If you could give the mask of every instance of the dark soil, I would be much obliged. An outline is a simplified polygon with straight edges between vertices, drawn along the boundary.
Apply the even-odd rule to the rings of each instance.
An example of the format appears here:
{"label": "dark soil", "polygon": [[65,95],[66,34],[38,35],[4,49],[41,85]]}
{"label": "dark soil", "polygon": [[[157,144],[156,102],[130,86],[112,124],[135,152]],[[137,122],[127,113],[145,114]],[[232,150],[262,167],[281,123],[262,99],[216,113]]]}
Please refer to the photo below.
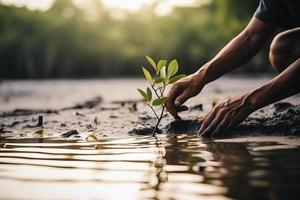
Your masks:
{"label": "dark soil", "polygon": [[[249,135],[300,135],[300,105],[296,106],[285,102],[274,104],[272,111],[271,109],[272,114],[266,118],[265,113],[270,112],[270,108],[266,108],[257,113],[253,116],[248,117],[245,121],[230,131],[225,131],[227,132],[222,135],[226,134],[226,136]],[[200,129],[201,123],[197,120],[181,120],[177,121],[174,121],[165,126],[164,132],[169,133],[176,133],[174,134],[183,133],[195,133]]]}

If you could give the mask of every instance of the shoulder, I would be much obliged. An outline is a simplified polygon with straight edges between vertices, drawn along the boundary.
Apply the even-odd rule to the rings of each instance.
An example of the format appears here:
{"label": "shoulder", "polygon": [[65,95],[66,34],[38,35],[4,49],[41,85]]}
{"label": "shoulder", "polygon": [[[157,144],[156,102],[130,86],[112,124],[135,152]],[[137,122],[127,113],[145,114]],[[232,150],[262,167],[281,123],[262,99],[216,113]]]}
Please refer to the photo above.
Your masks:
{"label": "shoulder", "polygon": [[278,15],[278,13],[282,7],[283,1],[279,0],[260,0],[259,4],[256,11],[255,10],[254,17],[255,17],[260,20],[261,20],[265,22],[271,22],[274,20],[274,16]]}

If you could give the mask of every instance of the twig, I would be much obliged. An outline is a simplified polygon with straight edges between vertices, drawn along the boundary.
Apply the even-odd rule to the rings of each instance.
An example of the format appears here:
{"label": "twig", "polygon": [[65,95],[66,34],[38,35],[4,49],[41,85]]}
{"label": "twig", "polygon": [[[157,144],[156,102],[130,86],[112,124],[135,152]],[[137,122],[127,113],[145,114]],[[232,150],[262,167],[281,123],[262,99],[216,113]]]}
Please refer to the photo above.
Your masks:
{"label": "twig", "polygon": [[159,118],[157,114],[153,108],[153,107],[148,104],[147,104],[150,109],[152,110],[155,115],[158,120]]}
{"label": "twig", "polygon": [[162,109],[161,114],[159,119],[158,117],[158,120],[153,130],[152,135],[153,136],[155,136],[155,133],[158,128],[159,125],[161,120],[162,120],[165,108],[165,106],[162,106]]}
{"label": "twig", "polygon": [[138,124],[146,128],[150,128],[148,127],[147,126],[147,125],[151,127],[152,126],[148,124],[144,124],[137,121],[137,125]]}
{"label": "twig", "polygon": [[155,93],[158,99],[159,98],[160,98],[159,94],[157,92],[154,87],[154,83],[150,85],[152,86],[151,87]]}

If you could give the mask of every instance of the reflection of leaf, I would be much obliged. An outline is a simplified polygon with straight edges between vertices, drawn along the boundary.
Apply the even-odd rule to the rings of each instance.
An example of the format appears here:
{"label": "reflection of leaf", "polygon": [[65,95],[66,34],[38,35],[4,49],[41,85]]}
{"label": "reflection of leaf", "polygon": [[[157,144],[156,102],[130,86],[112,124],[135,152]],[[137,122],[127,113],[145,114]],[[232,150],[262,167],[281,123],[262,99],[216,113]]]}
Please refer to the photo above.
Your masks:
{"label": "reflection of leaf", "polygon": [[155,79],[155,83],[160,83],[164,81],[164,78],[160,77],[159,77]]}
{"label": "reflection of leaf", "polygon": [[144,97],[145,101],[148,101],[149,97],[148,99],[148,94],[144,91],[140,89],[137,89],[142,96]]}
{"label": "reflection of leaf", "polygon": [[165,60],[160,60],[157,65],[157,75],[159,73],[163,66],[164,67],[166,65],[167,61]]}
{"label": "reflection of leaf", "polygon": [[147,91],[148,101],[151,101],[152,97],[152,92],[150,88],[148,87],[147,86]]}
{"label": "reflection of leaf", "polygon": [[177,81],[187,76],[184,74],[180,74],[182,75],[177,75],[173,77],[169,80],[169,84],[175,83]]}
{"label": "reflection of leaf", "polygon": [[206,160],[205,159],[200,157],[199,157],[192,156],[188,157],[187,161],[190,163],[197,163],[202,162],[206,162]]}
{"label": "reflection of leaf", "polygon": [[98,139],[95,133],[93,133],[91,134],[86,137],[86,141],[91,142],[99,140]]}
{"label": "reflection of leaf", "polygon": [[161,98],[155,99],[152,104],[154,106],[159,106],[163,104],[165,102],[166,98],[167,97],[163,97]]}
{"label": "reflection of leaf", "polygon": [[157,69],[156,64],[152,58],[146,55],[146,57],[151,66],[157,71]]}
{"label": "reflection of leaf", "polygon": [[151,82],[152,78],[152,77],[149,71],[143,67],[142,67],[145,78],[150,82]]}
{"label": "reflection of leaf", "polygon": [[168,77],[170,78],[177,73],[178,69],[178,64],[176,60],[175,59],[171,61],[168,66]]}

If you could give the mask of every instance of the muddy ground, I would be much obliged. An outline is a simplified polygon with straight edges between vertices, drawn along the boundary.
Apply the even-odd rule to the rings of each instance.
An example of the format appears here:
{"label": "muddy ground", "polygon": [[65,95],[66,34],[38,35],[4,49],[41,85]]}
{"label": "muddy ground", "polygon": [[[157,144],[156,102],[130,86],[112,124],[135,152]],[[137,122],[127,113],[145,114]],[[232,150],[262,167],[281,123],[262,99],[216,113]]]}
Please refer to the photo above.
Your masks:
{"label": "muddy ground", "polygon": [[[27,140],[38,139],[43,139],[43,141],[60,140],[71,140],[92,141],[102,137],[117,137],[132,134],[151,134],[151,131],[139,131],[145,127],[141,124],[154,124],[155,120],[146,105],[141,101],[121,101],[103,102],[101,97],[97,97],[87,101],[71,106],[58,109],[19,109],[0,113],[0,138],[11,138]],[[222,135],[222,137],[228,137],[256,135],[269,135],[300,136],[300,106],[285,102],[280,102],[260,110],[254,113],[250,116],[240,125],[233,130]],[[164,133],[171,134],[181,134],[186,133],[195,135],[200,126],[197,118],[206,114],[209,110],[203,110],[203,107],[209,107],[201,104],[190,106],[189,110],[182,114],[183,121],[173,121],[173,118],[167,114],[160,127]]]}

